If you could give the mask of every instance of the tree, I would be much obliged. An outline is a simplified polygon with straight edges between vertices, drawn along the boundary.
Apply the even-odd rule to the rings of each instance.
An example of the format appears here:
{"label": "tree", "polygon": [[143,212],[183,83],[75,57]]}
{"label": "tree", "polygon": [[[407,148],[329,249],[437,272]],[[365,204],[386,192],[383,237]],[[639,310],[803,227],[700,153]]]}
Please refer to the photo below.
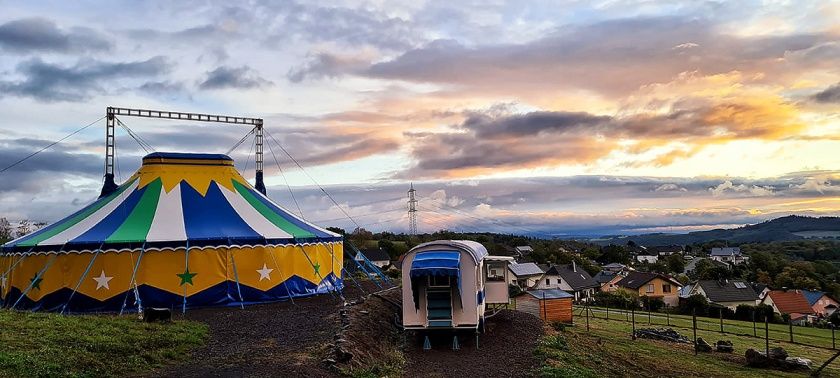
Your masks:
{"label": "tree", "polygon": [[682,273],[685,267],[685,262],[683,258],[680,254],[671,254],[666,258],[666,262],[669,271],[675,274]]}
{"label": "tree", "polygon": [[32,226],[30,221],[25,219],[20,221],[17,227],[17,237],[21,237],[30,233],[31,232],[31,228]]}
{"label": "tree", "polygon": [[601,255],[598,259],[599,262],[604,263],[616,263],[629,264],[630,260],[630,254],[623,246],[611,244],[601,249]]}
{"label": "tree", "polygon": [[12,239],[13,235],[13,228],[10,222],[3,216],[0,220],[0,242],[4,242]]}

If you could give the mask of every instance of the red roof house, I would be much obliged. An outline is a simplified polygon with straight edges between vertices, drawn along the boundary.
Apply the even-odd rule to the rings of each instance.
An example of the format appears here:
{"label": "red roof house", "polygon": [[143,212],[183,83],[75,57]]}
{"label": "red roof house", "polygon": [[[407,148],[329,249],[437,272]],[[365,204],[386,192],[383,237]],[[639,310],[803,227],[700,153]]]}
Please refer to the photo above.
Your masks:
{"label": "red roof house", "polygon": [[810,321],[809,316],[814,317],[816,314],[809,302],[801,290],[771,290],[761,303],[772,306],[775,312],[781,314],[786,314],[790,315],[792,321]]}

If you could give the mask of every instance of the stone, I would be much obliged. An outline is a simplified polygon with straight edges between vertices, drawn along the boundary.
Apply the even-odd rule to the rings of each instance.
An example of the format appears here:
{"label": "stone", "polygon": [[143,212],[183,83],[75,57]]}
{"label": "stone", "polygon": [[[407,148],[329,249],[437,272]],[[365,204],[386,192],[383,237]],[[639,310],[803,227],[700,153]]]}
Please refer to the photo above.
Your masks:
{"label": "stone", "polygon": [[772,359],[779,360],[785,360],[788,356],[788,354],[784,348],[780,347],[774,347],[769,349],[768,357]]}
{"label": "stone", "polygon": [[792,369],[810,370],[812,366],[812,360],[800,357],[789,357],[785,359],[785,363]]}
{"label": "stone", "polygon": [[718,340],[716,344],[716,351],[718,352],[727,353],[731,353],[734,351],[734,347],[731,341]]}
{"label": "stone", "polygon": [[698,352],[712,352],[713,349],[712,346],[701,337],[702,338],[698,338],[696,343],[695,348]]}
{"label": "stone", "polygon": [[672,329],[668,328],[666,329],[644,328],[636,330],[635,335],[638,338],[642,338],[666,341],[684,343],[690,343],[690,340],[680,334],[676,331]]}
{"label": "stone", "polygon": [[772,361],[763,353],[756,350],[752,348],[748,348],[745,353],[745,359],[748,366],[753,367],[764,368],[771,367]]}
{"label": "stone", "polygon": [[365,315],[369,314],[369,311],[365,310],[361,310],[359,311],[361,314],[365,314]]}

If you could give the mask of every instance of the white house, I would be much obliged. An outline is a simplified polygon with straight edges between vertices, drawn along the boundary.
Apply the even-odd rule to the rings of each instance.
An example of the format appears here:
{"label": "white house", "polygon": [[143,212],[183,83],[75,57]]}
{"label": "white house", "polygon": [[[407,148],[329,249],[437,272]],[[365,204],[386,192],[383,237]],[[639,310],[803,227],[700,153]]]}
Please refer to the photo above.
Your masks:
{"label": "white house", "polygon": [[514,263],[509,265],[508,268],[510,272],[509,279],[509,284],[517,286],[524,290],[535,285],[544,272],[538,265],[532,262],[526,263]]}
{"label": "white house", "polygon": [[641,254],[636,256],[636,260],[640,263],[646,263],[653,264],[657,262],[659,258],[659,255],[645,255]]}
{"label": "white house", "polygon": [[737,265],[744,263],[748,261],[748,256],[742,255],[740,248],[736,247],[724,247],[722,248],[712,248],[709,256],[712,260],[725,263],[729,263]]}
{"label": "white house", "polygon": [[559,289],[574,295],[575,300],[582,300],[591,297],[600,286],[586,271],[581,268],[579,269],[574,262],[572,264],[563,266],[553,265],[547,268],[544,273],[539,279],[533,289],[541,290],[546,289]]}
{"label": "white house", "polygon": [[384,268],[390,264],[390,257],[387,252],[379,248],[368,248],[360,251],[364,256],[364,257],[358,255],[354,259],[363,264],[365,256],[369,261],[370,260],[372,264],[380,268]]}

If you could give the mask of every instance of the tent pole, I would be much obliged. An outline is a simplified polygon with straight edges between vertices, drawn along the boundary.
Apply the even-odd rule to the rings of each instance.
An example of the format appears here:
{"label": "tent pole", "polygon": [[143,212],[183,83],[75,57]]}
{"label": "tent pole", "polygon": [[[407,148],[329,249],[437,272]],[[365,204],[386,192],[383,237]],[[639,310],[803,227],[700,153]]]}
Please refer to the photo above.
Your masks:
{"label": "tent pole", "polygon": [[[185,259],[185,272],[188,272],[189,266],[189,240],[188,238],[186,242]],[[184,292],[182,306],[182,314],[185,314],[187,301],[187,288],[185,283],[184,285]]]}
{"label": "tent pole", "polygon": [[132,258],[133,270],[131,278],[128,289],[124,298],[119,315],[122,315],[126,306],[128,297],[133,286],[135,294],[135,300],[138,305],[138,314],[142,314],[142,303],[139,295],[139,291],[136,284],[136,275],[140,265],[143,255],[145,251],[145,246],[146,242],[144,242],[141,247],[140,256],[135,264],[133,260],[133,255],[130,251],[130,257]]}
{"label": "tent pole", "polygon": [[16,301],[10,309],[14,309],[20,301],[20,300],[24,298],[32,288],[35,282],[39,280],[45,272],[52,264],[56,260],[57,254],[63,252],[64,244],[59,252],[53,255],[51,259],[47,263],[36,275],[35,277]]}
{"label": "tent pole", "polygon": [[70,296],[67,301],[62,308],[60,314],[64,314],[67,307],[72,300],[79,287],[89,272],[93,265],[105,242],[102,242],[99,247],[93,255],[86,269],[81,276],[74,288]]}
{"label": "tent pole", "polygon": [[[283,273],[278,264],[274,255],[274,251],[273,250],[269,250],[269,254],[271,257],[278,272],[281,276],[282,278]],[[292,304],[295,305],[292,293],[291,292],[288,285],[287,280],[283,280],[282,283],[286,289],[290,300],[291,300]],[[268,248],[268,245],[265,246]],[[274,248],[273,246],[272,249]]]}
{"label": "tent pole", "polygon": [[240,308],[244,310],[244,300],[241,293],[240,282],[239,283],[238,273],[234,257],[230,250],[231,241],[228,238],[228,248],[225,249],[230,258],[233,266],[235,282],[236,282],[237,292],[239,296],[240,302]]}

